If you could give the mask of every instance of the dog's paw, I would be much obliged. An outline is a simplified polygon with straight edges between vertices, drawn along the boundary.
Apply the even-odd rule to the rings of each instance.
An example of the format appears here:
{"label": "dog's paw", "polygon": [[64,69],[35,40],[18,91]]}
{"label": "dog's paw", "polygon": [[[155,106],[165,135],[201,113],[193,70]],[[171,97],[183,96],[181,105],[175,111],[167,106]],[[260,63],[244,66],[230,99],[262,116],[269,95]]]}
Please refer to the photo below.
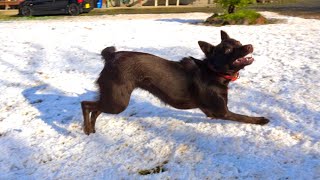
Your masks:
{"label": "dog's paw", "polygon": [[84,125],[83,130],[86,135],[90,135],[91,133],[95,133],[95,129],[93,129],[87,126],[85,126]]}
{"label": "dog's paw", "polygon": [[264,125],[268,123],[269,123],[269,119],[268,119],[264,117],[259,117],[256,122],[256,124]]}

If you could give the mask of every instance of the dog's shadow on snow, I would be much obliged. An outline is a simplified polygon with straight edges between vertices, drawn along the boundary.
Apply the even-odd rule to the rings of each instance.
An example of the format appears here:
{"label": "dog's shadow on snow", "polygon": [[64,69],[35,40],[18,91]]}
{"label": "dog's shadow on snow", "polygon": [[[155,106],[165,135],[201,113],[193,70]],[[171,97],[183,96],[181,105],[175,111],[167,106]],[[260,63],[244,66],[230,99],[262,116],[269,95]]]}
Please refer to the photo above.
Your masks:
{"label": "dog's shadow on snow", "polygon": [[204,23],[204,20],[196,19],[185,19],[175,18],[171,18],[169,19],[157,19],[156,21],[164,22],[177,23],[188,24],[192,24],[194,25]]}
{"label": "dog's shadow on snow", "polygon": [[309,128],[310,123],[315,123],[317,117],[319,117],[320,113],[315,110],[309,108],[301,103],[295,103],[290,99],[286,98],[280,99],[276,97],[282,94],[274,94],[256,90],[237,83],[236,89],[240,92],[247,92],[243,95],[239,95],[243,97],[230,97],[229,107],[238,106],[246,106],[252,113],[256,113],[258,116],[262,116],[267,117],[271,121],[265,126],[279,127],[283,127],[292,131],[296,133],[302,133],[310,137],[316,138],[320,138],[314,130]]}
{"label": "dog's shadow on snow", "polygon": [[125,117],[144,118],[155,117],[167,119],[168,118],[176,119],[181,121],[188,122],[192,122],[197,121],[199,122],[204,121],[209,119],[202,113],[194,112],[192,112],[173,108],[168,105],[166,106],[162,106],[154,104],[153,104],[149,101],[143,101],[137,100],[138,98],[134,96],[133,96],[126,110],[119,114],[121,116]]}
{"label": "dog's shadow on snow", "polygon": [[[73,120],[79,121],[83,119],[78,117],[81,112],[80,102],[84,100],[94,100],[98,93],[93,91],[88,91],[82,94],[67,95],[61,91],[51,87],[46,84],[41,85],[25,89],[22,93],[29,103],[40,112],[40,118],[58,132],[61,133],[69,133],[66,128],[66,124],[70,124]],[[118,115],[123,117],[144,118],[152,117],[165,118],[170,118],[180,120],[186,123],[199,123],[203,122],[210,123],[229,123],[236,124],[237,122],[221,120],[212,120],[208,118],[201,112],[193,112],[176,109],[166,106],[162,106],[158,103],[154,104],[153,102],[144,99],[142,100],[137,96],[133,94],[131,98],[127,109]],[[265,126],[283,126],[293,130],[294,131],[307,128],[302,122],[293,123],[287,120],[285,116],[277,111],[271,111],[262,106],[258,106],[252,102],[248,102],[248,98],[236,100],[236,97],[230,97],[231,100],[228,106],[246,106],[254,113],[259,114],[256,116],[264,116],[270,119],[272,121]],[[268,100],[267,104],[273,104],[273,107],[295,114],[296,117],[302,119],[310,117],[316,117],[319,113],[309,109],[306,107],[288,102],[279,101],[273,96],[263,92],[256,91],[240,85],[234,88],[238,88],[242,91],[252,95],[257,103],[264,102]],[[311,131],[304,131],[305,135],[315,138],[317,135]],[[309,117],[304,117],[306,113]]]}
{"label": "dog's shadow on snow", "polygon": [[47,84],[37,86],[33,87],[23,90],[22,94],[32,106],[36,108],[40,113],[39,118],[49,125],[55,130],[59,133],[63,134],[67,134],[69,133],[65,125],[71,123],[75,116],[75,115],[79,114],[81,110],[80,103],[83,99],[95,96],[95,92],[91,91],[87,91],[87,92],[83,94],[79,94],[72,96],[68,96],[61,91],[52,87]]}
{"label": "dog's shadow on snow", "polygon": [[[87,90],[87,92],[82,94],[76,94],[71,96],[67,95],[61,91],[52,87],[47,84],[43,84],[23,90],[22,94],[30,104],[34,107],[40,112],[40,116],[37,117],[41,119],[59,133],[64,134],[68,134],[69,132],[66,128],[68,124],[69,124],[75,120],[77,121],[82,120],[82,118],[78,118],[81,113],[81,109],[80,102],[84,100],[94,100],[98,94],[96,92]],[[203,114],[197,113],[193,113],[186,111],[176,110],[167,106],[161,107],[154,105],[150,102],[146,101],[137,101],[135,96],[133,96],[130,101],[128,108],[123,112],[119,114],[119,116],[128,117],[141,117],[139,118],[154,117],[166,118],[170,117],[181,120],[190,120],[194,118],[196,119],[203,120],[206,118]]]}

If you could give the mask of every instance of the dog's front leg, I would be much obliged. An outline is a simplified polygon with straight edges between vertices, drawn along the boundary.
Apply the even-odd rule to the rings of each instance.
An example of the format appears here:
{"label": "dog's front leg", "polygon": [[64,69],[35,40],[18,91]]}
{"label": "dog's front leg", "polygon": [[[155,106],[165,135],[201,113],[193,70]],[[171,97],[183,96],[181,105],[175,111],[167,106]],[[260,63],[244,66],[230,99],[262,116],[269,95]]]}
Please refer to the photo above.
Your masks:
{"label": "dog's front leg", "polygon": [[235,113],[232,112],[228,110],[228,111],[224,117],[222,118],[225,119],[236,121],[242,122],[246,123],[257,124],[263,125],[268,123],[270,121],[267,118],[263,117],[252,117],[248,116]]}
{"label": "dog's front leg", "polygon": [[[224,112],[220,110],[212,111],[205,109],[201,109],[207,116],[208,117],[216,119],[230,120],[235,121],[247,123],[264,125],[265,124],[266,124],[270,121],[266,118],[262,117],[252,117],[244,115],[234,113],[228,110],[227,110]],[[224,113],[221,113],[222,112]]]}
{"label": "dog's front leg", "polygon": [[226,98],[223,97],[218,95],[214,95],[216,96],[211,96],[207,98],[211,100],[210,102],[212,103],[206,105],[206,106],[200,109],[209,117],[217,119],[229,120],[247,123],[255,124],[259,124],[261,125],[266,124],[270,121],[266,118],[262,117],[252,117],[244,115],[234,113],[230,111],[229,110],[227,106],[227,102]]}

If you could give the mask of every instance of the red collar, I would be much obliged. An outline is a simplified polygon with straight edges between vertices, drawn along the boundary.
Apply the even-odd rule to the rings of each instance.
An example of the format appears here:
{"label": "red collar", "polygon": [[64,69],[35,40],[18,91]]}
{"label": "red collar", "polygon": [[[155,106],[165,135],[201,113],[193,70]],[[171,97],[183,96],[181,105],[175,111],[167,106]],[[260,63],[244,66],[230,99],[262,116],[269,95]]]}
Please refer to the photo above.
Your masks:
{"label": "red collar", "polygon": [[228,75],[220,73],[216,73],[219,74],[217,75],[231,81],[235,81],[240,78],[239,72],[237,72],[233,75]]}

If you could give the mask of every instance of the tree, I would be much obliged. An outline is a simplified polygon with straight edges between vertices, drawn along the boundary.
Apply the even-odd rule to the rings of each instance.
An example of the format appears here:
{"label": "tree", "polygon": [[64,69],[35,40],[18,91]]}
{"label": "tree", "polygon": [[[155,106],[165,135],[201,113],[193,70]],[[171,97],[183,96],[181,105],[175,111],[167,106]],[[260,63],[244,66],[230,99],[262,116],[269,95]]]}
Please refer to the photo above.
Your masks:
{"label": "tree", "polygon": [[228,13],[231,14],[235,12],[235,8],[238,7],[244,7],[251,3],[253,3],[253,0],[218,0],[218,3],[225,9],[227,9]]}

